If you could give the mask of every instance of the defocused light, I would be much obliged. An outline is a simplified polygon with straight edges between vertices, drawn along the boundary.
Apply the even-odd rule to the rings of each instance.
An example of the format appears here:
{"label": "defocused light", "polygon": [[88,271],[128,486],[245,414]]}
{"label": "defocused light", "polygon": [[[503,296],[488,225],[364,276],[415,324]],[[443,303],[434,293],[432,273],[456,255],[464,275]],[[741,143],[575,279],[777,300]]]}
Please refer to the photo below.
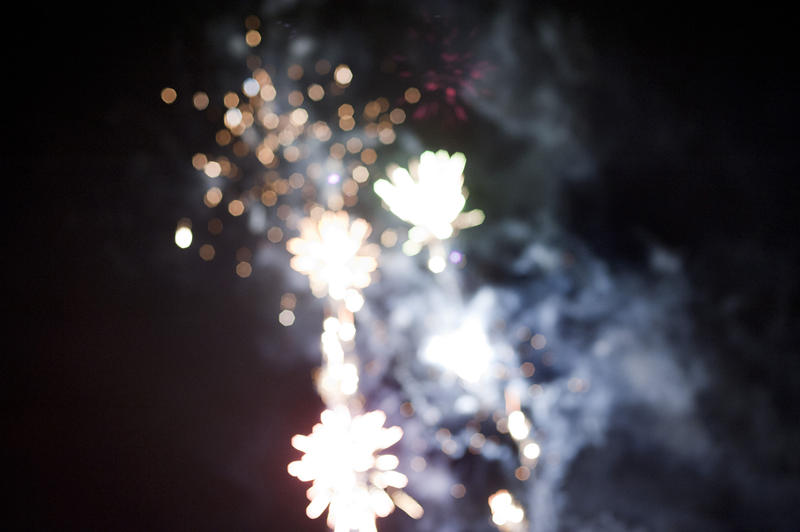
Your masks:
{"label": "defocused light", "polygon": [[293,311],[288,309],[283,309],[279,314],[278,319],[280,324],[286,327],[293,325],[295,321],[295,316]]}
{"label": "defocused light", "polygon": [[259,94],[261,88],[259,83],[256,79],[248,78],[243,83],[242,90],[244,94],[250,97],[253,97]]}
{"label": "defocused light", "polygon": [[224,95],[223,99],[223,103],[225,107],[229,109],[234,108],[239,104],[239,98],[237,94],[233,92],[229,92]]}
{"label": "defocused light", "polygon": [[257,16],[253,15],[248,15],[245,20],[245,26],[247,30],[258,29],[260,26],[260,20]]}
{"label": "defocused light", "polygon": [[320,101],[324,96],[325,92],[322,86],[318,84],[312,84],[307,88],[307,93],[310,99],[314,101]]}
{"label": "defocused light", "polygon": [[289,93],[287,98],[287,102],[294,107],[301,105],[304,99],[302,92],[298,90],[294,90]]}
{"label": "defocused light", "polygon": [[228,205],[228,212],[233,216],[239,216],[244,213],[245,208],[244,203],[240,200],[236,199],[231,201]]}
{"label": "defocused light", "polygon": [[287,248],[294,256],[290,264],[292,268],[301,273],[308,275],[312,291],[318,298],[326,294],[334,299],[341,300],[346,296],[353,298],[348,289],[358,289],[366,287],[371,281],[370,273],[376,269],[379,249],[373,244],[364,244],[365,240],[371,231],[370,225],[364,219],[357,219],[351,222],[347,212],[328,212],[323,213],[318,222],[308,217],[300,221],[301,237],[290,239],[287,243]]}
{"label": "defocused light", "polygon": [[353,78],[352,70],[346,65],[342,64],[342,65],[337,66],[334,72],[334,81],[341,86],[346,86],[350,84]]}
{"label": "defocused light", "polygon": [[493,351],[489,345],[482,325],[475,318],[469,318],[455,331],[435,336],[426,343],[422,350],[422,359],[427,362],[436,364],[451,371],[464,380],[470,383],[475,383],[488,373],[489,366],[493,356]]}
{"label": "defocused light", "polygon": [[301,79],[303,75],[304,71],[301,65],[295,64],[289,67],[287,71],[287,76],[292,80],[296,81]]}
{"label": "defocused light", "polygon": [[274,206],[277,201],[277,194],[271,190],[267,190],[262,193],[261,198],[262,203],[267,207]]}
{"label": "defocused light", "polygon": [[242,278],[246,278],[250,276],[252,272],[252,268],[249,262],[243,261],[237,264],[235,269],[238,276]]}
{"label": "defocused light", "polygon": [[204,167],[204,171],[209,178],[215,178],[219,176],[222,170],[221,166],[218,162],[214,161],[208,161]]}
{"label": "defocused light", "polygon": [[404,96],[405,100],[409,103],[413,104],[418,102],[421,98],[421,94],[419,90],[414,87],[410,87],[405,91]]}
{"label": "defocused light", "polygon": [[257,46],[261,41],[261,34],[256,30],[254,29],[247,32],[245,36],[245,40],[249,47],[253,47]]}
{"label": "defocused light", "polygon": [[262,87],[260,93],[260,97],[265,101],[269,102],[274,100],[277,94],[276,89],[271,85],[266,85]]}
{"label": "defocused light", "polygon": [[376,101],[369,101],[365,106],[364,111],[364,115],[368,118],[373,120],[378,117],[380,113],[381,107],[380,109],[380,104]]}
{"label": "defocused light", "polygon": [[180,222],[176,229],[174,237],[175,242],[178,247],[182,249],[186,249],[191,245],[193,237],[192,232],[190,226]]}
{"label": "defocused light", "polygon": [[347,150],[351,153],[358,153],[363,147],[363,142],[357,137],[352,137],[347,140],[346,144]]}
{"label": "defocused light", "polygon": [[546,344],[546,339],[544,335],[540,334],[536,334],[531,338],[530,342],[533,348],[538,350],[544,348]]}
{"label": "defocused light", "polygon": [[205,261],[211,261],[215,256],[215,251],[214,247],[210,244],[203,244],[198,251],[201,258]]}
{"label": "defocused light", "polygon": [[371,148],[367,148],[361,152],[361,158],[362,162],[368,165],[374,164],[377,159],[377,154],[375,150]]}
{"label": "defocused light", "polygon": [[400,124],[404,122],[406,118],[406,115],[405,111],[399,108],[395,108],[397,109],[392,110],[389,116],[390,121],[395,124]]}
{"label": "defocused light", "polygon": [[500,490],[488,498],[488,501],[492,515],[492,521],[500,527],[510,524],[518,524],[522,522],[524,518],[524,512],[521,506],[519,506],[507,490]]}
{"label": "defocused light", "polygon": [[291,123],[297,126],[300,126],[306,123],[308,119],[308,112],[302,108],[298,108],[290,113],[290,119]]}
{"label": "defocused light", "polygon": [[355,181],[359,183],[363,183],[366,182],[369,176],[369,172],[367,168],[363,166],[359,165],[352,170],[352,176]]}
{"label": "defocused light", "polygon": [[[344,531],[357,530],[361,532],[375,531],[375,518],[390,514],[395,504],[384,490],[389,487],[402,488],[408,483],[405,475],[391,469],[381,469],[379,465],[387,468],[397,462],[393,459],[386,459],[376,453],[393,445],[402,437],[403,431],[398,427],[383,428],[386,417],[382,411],[374,411],[352,417],[345,406],[334,410],[325,410],[321,416],[321,423],[315,424],[310,435],[295,435],[292,439],[292,446],[304,453],[301,459],[288,464],[288,473],[304,482],[313,481],[312,487],[306,492],[310,502],[306,510],[307,517],[314,519],[318,517],[328,508],[327,524],[331,528]],[[408,498],[397,504],[401,509],[410,508],[414,515],[420,514],[421,508],[415,508]],[[393,491],[393,495],[403,492]]]}
{"label": "defocused light", "polygon": [[177,92],[172,87],[167,87],[161,90],[161,98],[164,103],[171,104],[175,102],[177,98]]}
{"label": "defocused light", "polygon": [[292,293],[286,293],[281,296],[280,304],[282,308],[289,309],[294,309],[296,305],[296,296]]}
{"label": "defocused light", "polygon": [[528,459],[533,460],[537,459],[540,455],[541,451],[540,447],[537,443],[533,442],[528,442],[523,448],[523,456]]}
{"label": "defocused light", "polygon": [[530,429],[528,422],[523,412],[516,410],[509,414],[508,419],[508,429],[511,435],[515,440],[519,441],[524,439],[528,436]]}
{"label": "defocused light", "polygon": [[227,127],[232,129],[238,126],[242,121],[242,115],[241,111],[237,108],[234,108],[227,110],[224,116],[224,122]]}
{"label": "defocused light", "polygon": [[193,103],[194,107],[198,110],[204,110],[208,107],[209,103],[209,96],[204,92],[200,91],[193,94]]}
{"label": "defocused light", "polygon": [[192,158],[192,164],[195,169],[199,170],[203,170],[208,162],[206,155],[202,153],[196,153]]}
{"label": "defocused light", "polygon": [[222,221],[218,218],[212,218],[208,223],[208,229],[211,234],[216,235],[220,234],[223,230],[223,226]]}
{"label": "defocused light", "polygon": [[221,190],[217,187],[213,187],[208,190],[204,196],[204,203],[209,207],[214,207],[219,204],[222,199],[223,195]]}
{"label": "defocused light", "polygon": [[463,498],[466,493],[466,489],[463,484],[457,483],[452,486],[450,490],[451,496],[457,499]]}
{"label": "defocused light", "polygon": [[324,75],[330,72],[331,67],[331,63],[325,59],[321,59],[315,63],[315,72],[320,75]]}
{"label": "defocused light", "polygon": [[339,106],[337,113],[339,117],[348,117],[349,115],[351,118],[354,114],[354,109],[352,105],[346,103]]}
{"label": "defocused light", "polygon": [[267,237],[270,242],[275,243],[280,243],[283,238],[283,231],[278,227],[271,227],[267,233]]}
{"label": "defocused light", "polygon": [[444,271],[446,267],[446,262],[444,258],[438,255],[430,258],[428,262],[428,267],[431,272],[436,273],[440,273]]}
{"label": "defocused light", "polygon": [[482,212],[479,221],[472,220],[464,224],[464,216],[471,213],[461,213],[465,203],[463,190],[463,171],[466,159],[462,153],[450,154],[443,150],[434,153],[428,150],[422,154],[417,168],[413,175],[403,168],[397,167],[391,172],[390,181],[382,179],[375,182],[374,190],[392,212],[397,216],[413,226],[408,237],[420,247],[430,241],[447,239],[453,234],[454,228],[462,228],[482,222]]}

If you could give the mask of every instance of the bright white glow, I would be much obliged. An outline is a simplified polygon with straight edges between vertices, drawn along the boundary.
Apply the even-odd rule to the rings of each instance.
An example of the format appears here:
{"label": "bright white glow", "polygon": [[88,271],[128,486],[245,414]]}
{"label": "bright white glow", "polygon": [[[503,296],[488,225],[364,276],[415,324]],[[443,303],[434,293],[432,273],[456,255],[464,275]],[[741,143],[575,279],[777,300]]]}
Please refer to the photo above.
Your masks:
{"label": "bright white glow", "polygon": [[446,266],[446,262],[444,258],[438,255],[430,258],[428,262],[428,267],[431,272],[435,273],[439,273],[443,272]]}
{"label": "bright white glow", "polygon": [[510,493],[506,490],[500,490],[488,498],[488,502],[492,515],[492,521],[502,530],[511,530],[513,525],[522,523],[524,516],[524,511],[520,505],[515,501]]}
{"label": "bright white glow", "polygon": [[174,239],[177,246],[182,249],[186,249],[191,245],[193,237],[192,232],[190,228],[182,225],[177,228],[175,234]]}
{"label": "bright white glow", "polygon": [[358,390],[359,377],[357,367],[351,363],[337,363],[326,365],[321,371],[318,385],[320,394],[325,398],[334,398],[344,396],[353,396]]}
{"label": "bright white glow", "polygon": [[294,312],[288,309],[285,309],[279,313],[278,319],[281,325],[288,327],[294,324],[295,320]]}
{"label": "bright white glow", "polygon": [[[317,297],[329,296],[336,300],[348,299],[349,289],[359,289],[368,286],[371,281],[370,273],[376,269],[379,246],[375,244],[364,244],[365,240],[371,231],[371,226],[364,219],[356,219],[351,223],[348,213],[341,211],[337,212],[327,211],[321,214],[319,221],[309,218],[302,219],[299,224],[301,233],[300,238],[292,238],[287,243],[287,250],[294,255],[290,263],[291,267],[301,273],[308,275],[312,293]],[[353,306],[358,301],[353,301],[348,307]]]}
{"label": "bright white glow", "polygon": [[309,518],[318,518],[328,508],[327,525],[336,531],[375,532],[375,517],[384,517],[393,511],[394,503],[383,489],[387,487],[403,488],[407,483],[406,476],[392,469],[398,463],[393,455],[377,455],[378,452],[395,444],[402,436],[402,429],[398,426],[387,428],[383,427],[387,416],[380,410],[352,417],[345,406],[333,410],[325,410],[321,416],[321,423],[315,425],[310,435],[297,435],[292,438],[292,446],[305,453],[301,459],[290,463],[287,468],[289,473],[300,480],[314,482],[307,492],[310,503],[305,511]]}
{"label": "bright white glow", "polygon": [[528,422],[524,414],[520,410],[515,410],[508,415],[508,428],[509,432],[514,439],[518,441],[522,440],[528,436],[530,429]]}
{"label": "bright white glow", "polygon": [[478,319],[470,317],[455,331],[435,336],[429,340],[422,350],[422,359],[427,362],[435,364],[455,373],[459,377],[470,383],[475,383],[488,373],[490,363],[493,357],[493,351],[489,344],[482,325]]}
{"label": "bright white glow", "polygon": [[339,338],[343,341],[351,341],[355,338],[356,330],[356,326],[352,323],[343,323],[338,331]]}
{"label": "bright white glow", "polygon": [[244,94],[250,97],[254,97],[259,93],[261,88],[258,81],[252,78],[247,78],[243,83],[242,89]]}
{"label": "bright white glow", "polygon": [[347,309],[351,312],[356,312],[362,308],[365,302],[363,297],[358,290],[349,289],[345,292],[344,299],[345,305]]}
{"label": "bright white glow", "polygon": [[396,168],[390,175],[391,182],[381,179],[375,182],[374,190],[392,212],[400,218],[414,226],[409,232],[410,240],[420,245],[435,239],[442,240],[451,237],[454,228],[463,228],[477,225],[483,221],[483,214],[479,211],[473,211],[465,217],[461,212],[465,203],[465,197],[462,191],[463,183],[463,171],[467,158],[461,153],[455,153],[451,156],[447,151],[440,150],[435,153],[428,150],[421,155],[416,171],[413,164],[409,165],[412,173],[403,168]]}
{"label": "bright white glow", "polygon": [[224,117],[224,121],[225,125],[229,128],[234,128],[239,125],[242,121],[243,116],[241,112],[238,108],[233,108],[226,111]]}
{"label": "bright white glow", "polygon": [[527,458],[531,460],[535,460],[540,456],[541,450],[539,445],[534,442],[530,442],[524,446],[523,451],[523,455]]}

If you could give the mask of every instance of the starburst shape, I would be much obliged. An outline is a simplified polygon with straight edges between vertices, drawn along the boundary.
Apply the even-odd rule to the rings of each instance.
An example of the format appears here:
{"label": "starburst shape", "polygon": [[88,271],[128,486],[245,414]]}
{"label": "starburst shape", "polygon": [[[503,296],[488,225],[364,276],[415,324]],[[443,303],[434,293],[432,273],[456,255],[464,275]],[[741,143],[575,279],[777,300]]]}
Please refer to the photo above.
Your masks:
{"label": "starburst shape", "polygon": [[410,255],[418,253],[424,245],[444,240],[452,236],[456,230],[479,225],[484,219],[483,211],[477,210],[462,213],[466,199],[463,187],[463,172],[467,159],[460,151],[451,155],[445,150],[440,150],[435,153],[431,151],[424,151],[417,162],[413,161],[409,164],[409,170],[398,166],[390,174],[390,181],[383,179],[377,180],[374,186],[375,191],[392,213],[413,226],[408,233],[409,239],[404,246],[404,251]]}
{"label": "starburst shape", "polygon": [[371,272],[377,268],[377,257],[379,253],[379,246],[364,242],[372,230],[370,224],[363,219],[356,219],[351,223],[349,215],[343,211],[336,212],[326,211],[316,220],[312,218],[305,218],[300,221],[300,237],[290,239],[287,243],[287,250],[294,255],[289,265],[295,270],[308,276],[312,293],[319,298],[327,295],[336,300],[363,301],[357,291],[368,286],[371,281]]}
{"label": "starburst shape", "polygon": [[305,511],[308,517],[314,519],[318,517],[328,508],[327,525],[336,531],[356,530],[360,532],[375,531],[375,519],[391,514],[395,506],[392,499],[385,490],[389,487],[399,489],[405,487],[408,481],[406,476],[395,470],[399,462],[396,456],[389,454],[377,454],[402,439],[403,430],[397,426],[385,428],[386,415],[380,409],[360,415],[352,416],[346,407],[322,411],[321,423],[315,424],[310,435],[295,435],[292,439],[292,446],[304,453],[301,459],[288,464],[288,473],[304,482],[313,481],[312,486],[306,491],[310,503]]}

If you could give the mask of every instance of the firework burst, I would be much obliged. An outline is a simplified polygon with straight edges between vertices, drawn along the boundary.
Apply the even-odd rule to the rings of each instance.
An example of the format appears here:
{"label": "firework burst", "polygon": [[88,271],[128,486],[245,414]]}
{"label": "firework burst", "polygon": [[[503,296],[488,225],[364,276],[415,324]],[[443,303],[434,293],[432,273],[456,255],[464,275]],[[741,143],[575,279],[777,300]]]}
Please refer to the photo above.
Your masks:
{"label": "firework burst", "polygon": [[318,517],[328,508],[327,524],[335,531],[345,531],[356,530],[360,532],[376,531],[375,521],[377,517],[385,517],[393,511],[395,506],[393,499],[386,490],[404,488],[408,481],[406,476],[395,470],[399,462],[395,455],[378,453],[398,442],[404,433],[399,426],[383,427],[387,417],[380,409],[353,417],[345,406],[325,411],[321,414],[321,423],[315,424],[310,435],[295,435],[292,439],[292,446],[304,453],[303,458],[288,465],[288,472],[300,480],[313,482],[307,493],[310,503],[306,510],[308,517],[314,519]]}

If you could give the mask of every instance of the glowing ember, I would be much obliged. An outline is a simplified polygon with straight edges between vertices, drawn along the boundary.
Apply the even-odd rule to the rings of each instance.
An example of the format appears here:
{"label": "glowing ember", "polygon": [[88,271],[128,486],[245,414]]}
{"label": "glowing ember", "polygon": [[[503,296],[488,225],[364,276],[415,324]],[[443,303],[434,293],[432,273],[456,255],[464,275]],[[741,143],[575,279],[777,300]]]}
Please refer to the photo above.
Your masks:
{"label": "glowing ember", "polygon": [[295,435],[292,439],[292,446],[305,453],[301,459],[288,464],[288,472],[299,480],[314,482],[307,492],[310,503],[306,510],[307,517],[315,519],[328,507],[327,525],[337,531],[355,530],[363,532],[376,530],[375,517],[385,517],[394,510],[395,504],[385,489],[391,487],[400,489],[406,486],[408,477],[394,470],[399,462],[395,455],[376,453],[393,445],[402,438],[403,430],[398,426],[383,428],[387,416],[379,410],[352,417],[346,407],[340,407],[334,410],[325,410],[321,415],[321,423],[315,425],[310,435]]}

